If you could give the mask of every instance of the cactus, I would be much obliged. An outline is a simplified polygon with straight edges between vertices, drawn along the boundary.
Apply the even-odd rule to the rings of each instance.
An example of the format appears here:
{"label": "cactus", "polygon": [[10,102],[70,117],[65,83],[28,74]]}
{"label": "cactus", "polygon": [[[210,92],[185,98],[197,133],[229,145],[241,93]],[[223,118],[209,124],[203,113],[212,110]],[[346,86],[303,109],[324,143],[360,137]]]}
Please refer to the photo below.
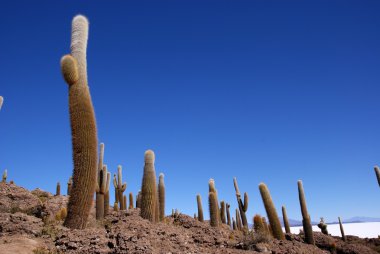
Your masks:
{"label": "cactus", "polygon": [[109,186],[109,182],[108,181],[110,177],[106,165],[99,164],[103,167],[99,170],[97,179],[96,190],[96,219],[99,220],[103,219],[104,217],[105,199],[105,195],[108,191]]}
{"label": "cactus", "polygon": [[324,219],[322,216],[320,219],[320,224],[319,222],[318,226],[321,230],[321,231],[323,234],[328,235],[327,224],[325,224]]}
{"label": "cactus", "polygon": [[215,198],[217,203],[217,207],[216,205],[218,215],[218,219],[220,223],[217,224],[219,225],[221,223],[220,210],[219,206],[218,197],[217,189],[215,187],[215,183],[214,179],[211,178],[209,181],[209,192],[213,192],[215,194]]}
{"label": "cactus", "polygon": [[157,200],[156,202],[157,194],[156,182],[155,165],[154,167],[155,160],[155,156],[153,150],[147,150],[144,157],[145,161],[143,178],[142,182],[141,201],[141,217],[148,220],[152,222],[156,222],[156,212]]}
{"label": "cactus", "polygon": [[221,215],[220,213],[221,221],[224,224],[228,223],[226,221],[226,208],[225,203],[226,202],[222,201],[220,203],[220,211]]}
{"label": "cactus", "polygon": [[194,217],[193,217],[196,221],[197,219],[197,215],[198,214],[194,213]]}
{"label": "cactus", "polygon": [[55,196],[60,196],[60,188],[61,190],[60,186],[60,182],[57,182],[56,188],[56,192]]}
{"label": "cactus", "polygon": [[271,196],[267,187],[264,183],[259,183],[259,188],[261,195],[265,208],[269,221],[271,228],[273,232],[273,237],[279,240],[284,240],[285,238],[282,229],[281,224],[271,197]]}
{"label": "cactus", "polygon": [[242,231],[240,230],[244,229],[242,227],[241,217],[238,209],[236,209],[235,212],[236,222],[238,230]]}
{"label": "cactus", "polygon": [[133,194],[131,191],[129,194],[129,205],[128,209],[133,209],[134,207]]}
{"label": "cactus", "polygon": [[61,58],[61,69],[63,76],[69,87],[69,106],[71,126],[73,154],[74,167],[72,192],[69,199],[68,206],[68,214],[64,223],[66,227],[74,229],[81,229],[85,228],[92,205],[95,188],[95,184],[97,161],[97,135],[95,115],[87,82],[86,52],[88,35],[88,21],[84,16],[78,15],[72,21],[71,55],[66,55]]}
{"label": "cactus", "polygon": [[266,229],[261,216],[257,214],[253,217],[253,228],[256,233],[268,234],[267,233],[267,229]]}
{"label": "cactus", "polygon": [[226,203],[226,207],[227,221],[227,225],[231,228],[232,225],[231,224],[230,208],[230,204],[228,203]]}
{"label": "cactus", "polygon": [[137,195],[136,198],[136,208],[140,208],[141,210],[141,190],[139,190]]}
{"label": "cactus", "polygon": [[220,217],[219,213],[217,197],[215,192],[211,191],[209,194],[208,199],[209,197],[209,203],[210,221],[210,225],[213,227],[218,227],[219,225]]}
{"label": "cactus", "polygon": [[120,210],[125,210],[125,207],[123,207],[123,192],[126,190],[127,184],[126,182],[122,183],[122,166],[120,165],[118,165],[118,173],[116,178],[116,174],[114,174],[113,182],[115,189],[115,198],[116,202],[119,202],[119,206]]}
{"label": "cactus", "polygon": [[72,186],[73,182],[72,177],[70,177],[68,182],[67,185],[67,196],[69,196],[71,192],[72,188]]}
{"label": "cactus", "polygon": [[114,202],[114,206],[113,207],[114,211],[118,212],[119,211],[119,207],[118,202]]}
{"label": "cactus", "polygon": [[380,170],[378,166],[375,166],[374,168],[377,179],[379,185],[380,187]]}
{"label": "cactus", "polygon": [[1,110],[3,103],[4,100],[2,96],[0,96],[0,110]]}
{"label": "cactus", "polygon": [[122,204],[123,210],[126,210],[127,204],[127,199],[126,195],[123,195],[123,206]]}
{"label": "cactus", "polygon": [[244,193],[244,204],[241,198],[241,195],[239,190],[237,180],[235,176],[233,179],[233,181],[237,200],[240,214],[243,227],[247,230],[248,230],[248,224],[246,216],[246,214],[248,207],[248,194],[246,193]]}
{"label": "cactus", "polygon": [[108,215],[109,211],[109,206],[110,198],[109,189],[111,177],[111,173],[109,172],[107,172],[106,189],[106,191],[104,195],[104,217]]}
{"label": "cactus", "polygon": [[303,225],[303,227],[305,235],[305,242],[311,244],[315,244],[314,239],[312,227],[310,217],[307,210],[306,201],[304,193],[303,185],[301,180],[299,180],[298,183],[299,201],[300,203],[303,220],[302,219]]}
{"label": "cactus", "polygon": [[159,176],[158,192],[159,200],[159,221],[163,221],[165,216],[165,188],[164,179],[164,175],[162,172]]}
{"label": "cactus", "polygon": [[7,169],[5,169],[2,176],[2,182],[5,183],[6,183],[7,177]]}
{"label": "cactus", "polygon": [[196,198],[197,198],[198,215],[198,219],[201,223],[202,222],[204,221],[203,210],[201,198],[200,194],[198,194]]}
{"label": "cactus", "polygon": [[339,225],[340,225],[340,229],[342,237],[342,240],[346,242],[347,240],[346,235],[345,237],[344,229],[342,224],[341,219],[342,218],[338,217]]}
{"label": "cactus", "polygon": [[266,217],[262,217],[262,222],[264,226],[264,228],[266,232],[268,235],[272,235],[270,232],[269,226],[267,222]]}
{"label": "cactus", "polygon": [[289,224],[287,215],[285,206],[282,206],[282,210],[284,225],[286,234],[287,233],[291,233],[290,229],[290,225]]}
{"label": "cactus", "polygon": [[234,218],[232,218],[232,224],[233,230],[237,230],[237,226]]}

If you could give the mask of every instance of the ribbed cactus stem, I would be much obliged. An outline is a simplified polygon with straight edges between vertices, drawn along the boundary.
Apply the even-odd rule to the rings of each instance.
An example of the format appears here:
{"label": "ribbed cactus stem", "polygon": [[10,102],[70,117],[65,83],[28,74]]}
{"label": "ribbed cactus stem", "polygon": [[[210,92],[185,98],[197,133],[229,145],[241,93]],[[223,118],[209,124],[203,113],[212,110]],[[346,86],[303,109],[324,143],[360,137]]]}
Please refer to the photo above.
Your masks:
{"label": "ribbed cactus stem", "polygon": [[54,196],[60,196],[61,195],[61,191],[60,182],[57,182],[56,189],[56,195]]}
{"label": "ribbed cactus stem", "polygon": [[274,238],[278,239],[279,240],[284,240],[285,238],[282,229],[280,221],[269,191],[267,187],[264,183],[260,183],[259,188],[261,195],[269,221],[271,228],[272,229]]}
{"label": "ribbed cactus stem", "polygon": [[88,36],[88,21],[84,16],[78,15],[72,20],[71,55],[64,56],[61,60],[61,69],[65,80],[69,86],[69,107],[71,126],[73,154],[74,167],[73,178],[73,185],[68,204],[68,214],[64,223],[65,227],[80,229],[85,228],[92,205],[93,201],[93,195],[95,191],[95,185],[97,162],[97,133],[95,116],[88,85],[87,80],[87,73],[86,52]]}
{"label": "ribbed cactus stem", "polygon": [[134,207],[133,193],[131,191],[129,194],[129,209],[133,209]]}
{"label": "ribbed cactus stem", "polygon": [[226,208],[225,203],[226,202],[222,201],[220,203],[220,211],[221,215],[220,213],[221,221],[224,225],[225,224],[227,223],[226,218]]}
{"label": "ribbed cactus stem", "polygon": [[2,182],[5,183],[6,183],[7,177],[7,169],[5,169],[2,176]]}
{"label": "ribbed cactus stem", "polygon": [[228,224],[230,228],[231,226],[231,221],[230,208],[230,204],[228,203],[226,203],[226,207],[227,221],[227,226]]}
{"label": "ribbed cactus stem", "polygon": [[157,200],[156,202],[157,194],[156,182],[155,165],[154,167],[155,160],[155,156],[153,150],[146,150],[144,158],[145,162],[144,169],[142,184],[141,193],[141,217],[155,223],[156,215],[156,210]]}
{"label": "ribbed cactus stem", "polygon": [[210,221],[210,225],[213,227],[218,227],[219,225],[220,215],[219,214],[218,203],[215,192],[211,191],[210,193],[209,191],[209,203]]}
{"label": "ribbed cactus stem", "polygon": [[198,194],[196,198],[197,198],[197,202],[198,214],[198,220],[201,222],[205,221],[204,220],[203,211],[202,202],[200,194]]}
{"label": "ribbed cactus stem", "polygon": [[164,174],[162,173],[160,173],[159,178],[158,190],[159,202],[159,220],[162,221],[164,220],[165,214],[165,191]]}
{"label": "ribbed cactus stem", "polygon": [[379,185],[380,187],[380,170],[378,166],[375,166],[374,168],[377,179]]}
{"label": "ribbed cactus stem", "polygon": [[296,183],[298,184],[299,200],[301,208],[301,211],[303,219],[302,222],[303,222],[303,226],[305,237],[305,242],[311,244],[315,244],[312,227],[309,213],[308,213],[305,196],[304,193],[303,185],[301,180],[300,180]]}
{"label": "ribbed cactus stem", "polygon": [[234,177],[233,180],[235,191],[239,209],[240,214],[243,227],[247,230],[248,230],[248,223],[246,215],[246,212],[248,208],[248,194],[246,193],[244,193],[244,203],[241,198],[241,194],[239,189],[236,177]]}
{"label": "ribbed cactus stem", "polygon": [[69,196],[71,192],[72,188],[73,181],[71,176],[70,178],[69,176],[69,179],[67,185],[67,195]]}
{"label": "ribbed cactus stem", "polygon": [[342,218],[338,217],[339,224],[342,237],[343,242],[344,241],[347,241],[346,234],[345,236],[343,225],[341,221],[341,219]]}
{"label": "ribbed cactus stem", "polygon": [[282,206],[282,211],[283,219],[285,230],[285,232],[290,234],[291,233],[290,229],[290,225],[289,223],[287,214],[285,206]]}

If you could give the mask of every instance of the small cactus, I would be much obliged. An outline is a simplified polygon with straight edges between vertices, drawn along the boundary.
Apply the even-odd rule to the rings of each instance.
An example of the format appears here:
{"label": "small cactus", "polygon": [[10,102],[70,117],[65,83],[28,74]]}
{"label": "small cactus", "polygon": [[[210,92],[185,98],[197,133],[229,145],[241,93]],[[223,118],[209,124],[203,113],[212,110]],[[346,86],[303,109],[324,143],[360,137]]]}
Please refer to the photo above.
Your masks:
{"label": "small cactus", "polygon": [[259,188],[261,195],[265,208],[270,224],[271,228],[272,229],[274,238],[278,239],[279,240],[284,240],[285,238],[282,229],[281,224],[271,197],[271,196],[267,187],[264,183],[260,183]]}
{"label": "small cactus", "polygon": [[148,220],[152,222],[156,222],[156,209],[157,203],[156,199],[157,197],[156,178],[154,162],[155,164],[155,153],[151,150],[146,150],[144,158],[145,162],[143,178],[142,182],[141,201],[141,217]]}
{"label": "small cactus", "polygon": [[221,215],[220,213],[221,221],[224,225],[225,224],[227,223],[226,218],[226,208],[225,203],[226,202],[222,201],[220,203],[220,211]]}
{"label": "small cactus", "polygon": [[325,224],[324,219],[322,216],[320,219],[320,223],[317,225],[321,230],[322,233],[326,235],[328,235],[327,224]]}
{"label": "small cactus", "polygon": [[163,221],[165,216],[165,188],[164,179],[164,175],[162,172],[159,176],[158,192],[159,200],[159,221]]}
{"label": "small cactus", "polygon": [[231,227],[231,223],[230,208],[230,204],[228,203],[226,203],[226,207],[227,221],[227,226],[228,224],[230,228]]}
{"label": "small cactus", "polygon": [[127,199],[126,195],[123,195],[123,206],[121,206],[125,209],[123,210],[126,210],[127,204]]}
{"label": "small cactus", "polygon": [[71,192],[72,188],[73,181],[71,175],[67,184],[67,196],[69,196]]}
{"label": "small cactus", "polygon": [[210,221],[210,225],[213,227],[218,227],[219,225],[220,216],[219,213],[217,197],[216,198],[216,193],[211,191],[210,193],[209,191],[209,203]]}
{"label": "small cactus", "polygon": [[119,206],[120,210],[124,210],[127,208],[123,207],[123,193],[126,189],[127,188],[127,184],[126,182],[122,183],[122,166],[120,165],[118,165],[118,173],[116,178],[116,174],[114,174],[113,182],[115,190],[115,201],[116,199],[118,203],[119,201]]}
{"label": "small cactus", "polygon": [[287,233],[291,233],[290,228],[290,227],[287,215],[285,206],[282,206],[282,210],[284,225],[286,234]]}
{"label": "small cactus", "polygon": [[197,195],[197,199],[198,215],[198,219],[201,223],[202,222],[204,221],[203,210],[201,198],[200,194]]}
{"label": "small cactus", "polygon": [[105,195],[109,190],[109,186],[110,174],[107,169],[107,165],[103,165],[101,163],[99,167],[102,166],[102,169],[99,169],[98,174],[96,188],[96,219],[99,220],[103,219],[105,211],[104,212],[105,206]]}
{"label": "small cactus", "polygon": [[56,187],[56,192],[55,196],[60,196],[60,191],[61,187],[60,189],[60,184],[58,181]]}
{"label": "small cactus", "polygon": [[6,183],[7,177],[7,169],[5,169],[2,176],[2,182],[5,183]]}
{"label": "small cactus", "polygon": [[311,244],[315,244],[312,227],[311,223],[310,216],[307,210],[306,201],[304,193],[303,185],[301,180],[299,180],[298,183],[299,200],[301,208],[301,211],[303,219],[302,222],[303,222],[303,226],[305,237],[305,242]]}
{"label": "small cactus", "polygon": [[267,229],[266,229],[261,216],[257,214],[253,217],[253,228],[256,233],[268,234],[267,233]]}
{"label": "small cactus", "polygon": [[133,209],[134,207],[133,194],[131,191],[129,194],[129,205],[128,209]]}
{"label": "small cactus", "polygon": [[244,203],[241,198],[241,193],[240,193],[236,177],[234,177],[233,180],[237,200],[240,214],[243,227],[247,230],[248,230],[248,223],[247,219],[246,214],[248,207],[248,194],[246,193],[244,193]]}
{"label": "small cactus", "polygon": [[378,166],[375,166],[374,168],[377,179],[379,185],[380,187],[380,170]]}
{"label": "small cactus", "polygon": [[346,236],[344,232],[343,223],[342,225],[341,219],[342,218],[338,217],[339,225],[340,225],[340,229],[342,237],[342,240],[346,242],[347,240]]}
{"label": "small cactus", "polygon": [[119,206],[118,202],[114,202],[113,210],[117,212],[119,211]]}

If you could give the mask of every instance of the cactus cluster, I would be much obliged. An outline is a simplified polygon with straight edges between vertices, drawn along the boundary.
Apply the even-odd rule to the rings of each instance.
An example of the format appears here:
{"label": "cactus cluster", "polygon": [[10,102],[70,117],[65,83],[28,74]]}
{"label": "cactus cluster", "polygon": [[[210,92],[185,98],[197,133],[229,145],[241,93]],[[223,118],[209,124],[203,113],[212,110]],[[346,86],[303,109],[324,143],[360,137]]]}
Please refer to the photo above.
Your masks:
{"label": "cactus cluster", "polygon": [[248,230],[248,223],[247,219],[246,214],[248,207],[248,195],[245,191],[244,196],[244,202],[242,201],[240,192],[237,181],[236,177],[234,177],[233,180],[235,190],[236,194],[237,201],[238,203],[239,211],[241,218],[242,224],[245,230]]}
{"label": "cactus cluster", "polygon": [[125,210],[126,208],[124,203],[124,199],[123,194],[127,187],[127,183],[126,182],[122,183],[122,166],[120,165],[118,165],[117,172],[117,176],[115,173],[113,179],[113,183],[115,190],[115,202],[118,203],[119,203],[119,209],[121,210]]}

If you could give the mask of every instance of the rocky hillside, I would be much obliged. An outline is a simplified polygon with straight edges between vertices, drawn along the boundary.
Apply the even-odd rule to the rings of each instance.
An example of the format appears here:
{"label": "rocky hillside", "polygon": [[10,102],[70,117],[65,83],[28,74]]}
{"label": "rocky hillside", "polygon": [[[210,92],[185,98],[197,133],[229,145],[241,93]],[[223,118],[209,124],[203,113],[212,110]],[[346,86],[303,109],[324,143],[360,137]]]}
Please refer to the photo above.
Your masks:
{"label": "rocky hillside", "polygon": [[303,253],[308,254],[331,253],[354,254],[371,254],[380,253],[380,239],[361,239],[357,237],[349,236],[346,243],[336,237],[327,236],[320,233],[315,233],[316,246],[305,244],[302,235],[286,235],[287,240],[281,241],[253,233],[246,235],[239,231],[230,230],[227,226],[220,228],[211,228],[207,222],[200,222],[186,215],[179,214],[165,218],[165,222],[153,224],[139,216],[139,209],[131,209],[127,211],[112,212],[101,222],[94,220],[95,209],[94,208],[86,230],[70,230],[62,226],[61,209],[66,206],[68,200],[67,196],[56,196],[38,189],[31,192],[14,184],[0,183],[0,254],[35,253],[39,254],[56,253],[150,253],[232,253],[269,253]]}

